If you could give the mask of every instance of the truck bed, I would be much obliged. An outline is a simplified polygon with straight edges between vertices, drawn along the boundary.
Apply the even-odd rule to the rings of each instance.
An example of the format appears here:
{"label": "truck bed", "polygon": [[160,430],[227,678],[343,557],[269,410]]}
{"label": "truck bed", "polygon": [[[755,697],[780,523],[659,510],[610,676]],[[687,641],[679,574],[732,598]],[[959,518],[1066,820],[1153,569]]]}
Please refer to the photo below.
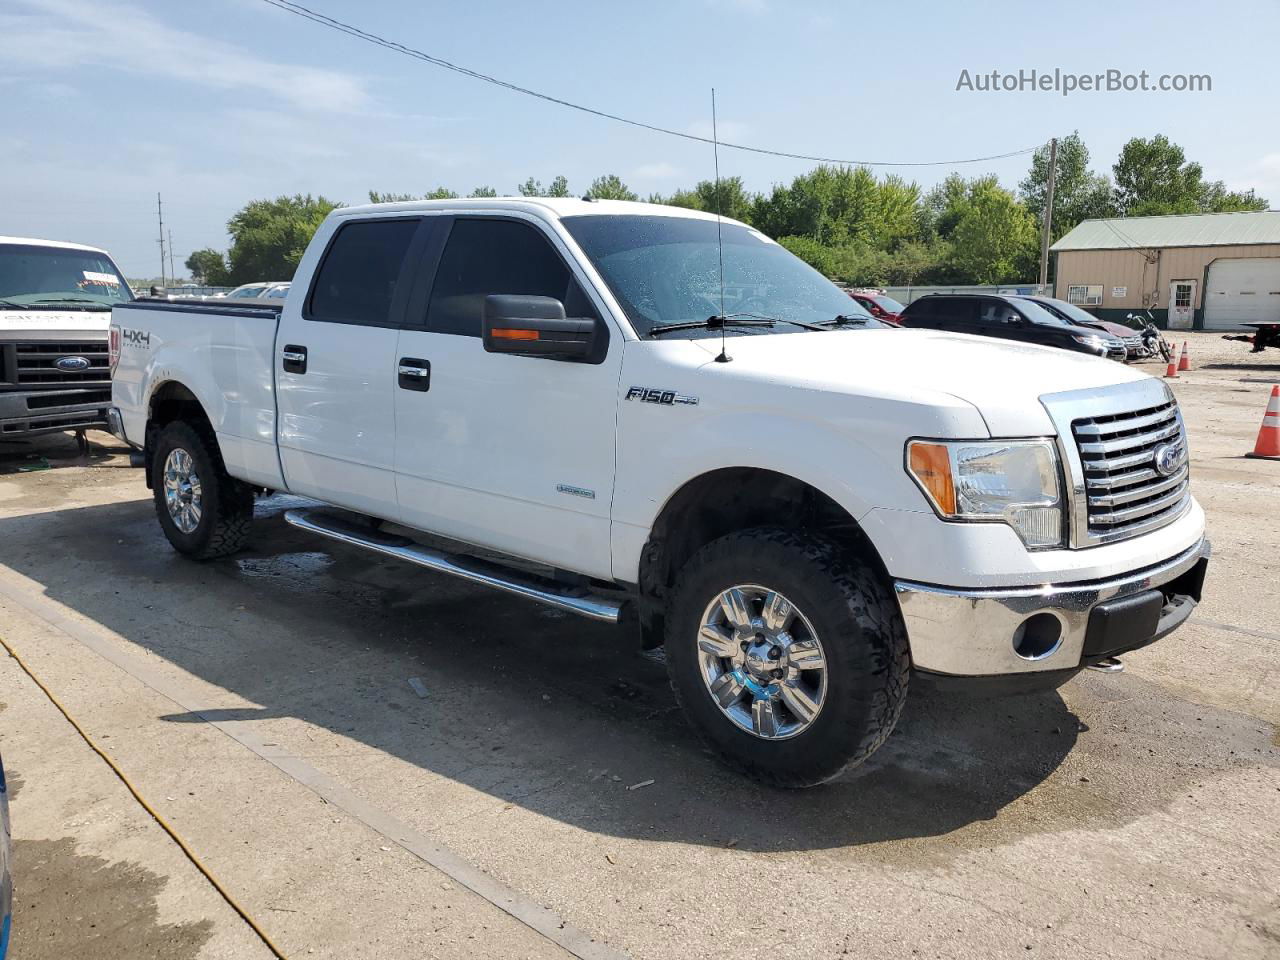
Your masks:
{"label": "truck bed", "polygon": [[120,356],[112,382],[112,402],[120,411],[125,432],[131,444],[142,446],[151,403],[168,389],[182,389],[194,394],[209,417],[229,472],[252,483],[274,488],[284,485],[275,444],[277,417],[273,363],[281,303],[255,300],[228,303],[225,299],[169,299],[145,298],[113,308],[112,326],[119,331]]}

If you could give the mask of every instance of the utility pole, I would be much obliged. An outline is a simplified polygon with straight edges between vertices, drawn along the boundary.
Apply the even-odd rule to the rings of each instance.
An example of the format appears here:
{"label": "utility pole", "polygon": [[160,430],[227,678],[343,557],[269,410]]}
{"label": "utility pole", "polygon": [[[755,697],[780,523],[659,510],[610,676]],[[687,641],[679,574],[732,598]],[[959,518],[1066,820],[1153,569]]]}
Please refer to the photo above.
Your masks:
{"label": "utility pole", "polygon": [[166,267],[165,262],[165,231],[163,221],[161,195],[158,191],[157,196],[157,209],[159,225],[159,242],[161,269],[161,286],[166,287],[165,271]]}
{"label": "utility pole", "polygon": [[174,252],[171,229],[167,232],[168,240],[168,252],[170,277],[176,281],[177,277],[173,259]]}
{"label": "utility pole", "polygon": [[1042,294],[1047,285],[1048,269],[1048,258],[1051,234],[1056,168],[1057,138],[1052,138],[1049,145],[1048,174],[1047,186],[1043,216],[1039,280]]}

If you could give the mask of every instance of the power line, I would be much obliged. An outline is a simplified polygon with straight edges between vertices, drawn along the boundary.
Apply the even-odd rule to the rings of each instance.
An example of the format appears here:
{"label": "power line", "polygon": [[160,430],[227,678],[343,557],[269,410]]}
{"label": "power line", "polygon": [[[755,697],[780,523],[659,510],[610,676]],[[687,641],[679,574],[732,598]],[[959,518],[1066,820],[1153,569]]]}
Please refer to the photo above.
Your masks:
{"label": "power line", "polygon": [[[542,93],[448,61],[341,21],[289,0],[262,0],[274,7],[353,37],[433,65],[525,95],[602,118],[658,133],[714,146],[712,139],[621,116]],[[880,161],[852,160],[803,154],[720,141],[720,146],[746,152],[806,161],[854,166],[881,166],[906,167],[948,166],[997,160],[1032,153],[1037,147],[1029,147],[989,156],[951,160],[925,161]]]}

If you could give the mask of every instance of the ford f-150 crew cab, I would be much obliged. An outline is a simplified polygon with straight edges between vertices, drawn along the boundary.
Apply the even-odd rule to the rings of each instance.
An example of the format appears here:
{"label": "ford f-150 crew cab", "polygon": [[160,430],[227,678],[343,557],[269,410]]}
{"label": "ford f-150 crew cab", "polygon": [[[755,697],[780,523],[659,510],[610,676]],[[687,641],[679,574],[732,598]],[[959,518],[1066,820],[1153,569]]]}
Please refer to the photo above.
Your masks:
{"label": "ford f-150 crew cab", "polygon": [[0,237],[0,440],[54,432],[106,426],[111,396],[108,363],[108,331],[111,305],[133,299],[129,287],[105,251],[83,245],[12,237]]}
{"label": "ford f-150 crew cab", "polygon": [[226,555],[245,542],[256,494],[284,490],[328,505],[287,511],[286,521],[316,534],[495,587],[599,620],[629,622],[647,647],[663,646],[674,691],[694,727],[732,766],[772,783],[797,787],[825,781],[869,756],[892,731],[912,677],[974,688],[1050,687],[1176,629],[1198,602],[1208,560],[1203,511],[1189,493],[1187,443],[1179,408],[1162,381],[1105,360],[1039,346],[879,324],[819,274],[753,228],[698,212],[637,203],[521,198],[400,203],[335,210],[310,242],[283,305],[142,301],[116,307],[112,429],[141,450],[161,527],[177,551],[199,559]]}

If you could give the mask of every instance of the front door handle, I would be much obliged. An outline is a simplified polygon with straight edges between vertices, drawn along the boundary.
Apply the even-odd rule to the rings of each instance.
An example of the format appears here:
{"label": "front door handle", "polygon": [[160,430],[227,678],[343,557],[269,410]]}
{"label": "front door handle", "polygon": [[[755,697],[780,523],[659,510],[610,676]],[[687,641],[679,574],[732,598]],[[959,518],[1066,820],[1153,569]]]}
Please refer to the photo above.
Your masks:
{"label": "front door handle", "polygon": [[424,392],[428,391],[430,386],[430,362],[419,358],[403,357],[399,360],[397,370],[398,386],[403,389]]}
{"label": "front door handle", "polygon": [[281,353],[283,370],[287,372],[301,374],[305,374],[307,370],[307,363],[308,355],[306,346],[289,344],[284,346]]}

